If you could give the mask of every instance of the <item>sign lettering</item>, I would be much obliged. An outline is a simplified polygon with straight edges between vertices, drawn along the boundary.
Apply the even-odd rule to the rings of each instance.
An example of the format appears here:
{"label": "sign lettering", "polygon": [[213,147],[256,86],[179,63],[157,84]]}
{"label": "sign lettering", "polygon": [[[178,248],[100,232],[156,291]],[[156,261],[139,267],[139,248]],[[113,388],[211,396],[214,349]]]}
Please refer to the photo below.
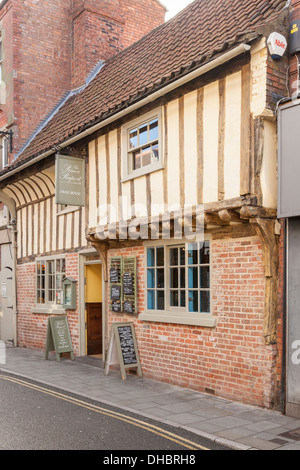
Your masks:
{"label": "sign lettering", "polygon": [[55,200],[57,204],[77,206],[84,206],[85,202],[85,160],[81,158],[77,158],[63,155],[56,155],[56,163],[55,167],[56,179],[56,189]]}

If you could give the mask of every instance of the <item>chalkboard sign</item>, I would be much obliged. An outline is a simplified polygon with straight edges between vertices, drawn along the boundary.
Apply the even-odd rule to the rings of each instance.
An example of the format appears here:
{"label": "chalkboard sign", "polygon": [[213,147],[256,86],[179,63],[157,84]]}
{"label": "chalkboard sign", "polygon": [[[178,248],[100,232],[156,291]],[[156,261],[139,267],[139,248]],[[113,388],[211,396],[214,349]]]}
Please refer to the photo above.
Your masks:
{"label": "chalkboard sign", "polygon": [[123,275],[123,294],[126,295],[134,295],[134,274],[130,272],[125,272]]}
{"label": "chalkboard sign", "polygon": [[111,310],[114,312],[121,312],[121,302],[119,301],[112,301],[111,304]]}
{"label": "chalkboard sign", "polygon": [[123,296],[123,311],[128,314],[137,315],[137,261],[136,257],[124,257],[123,262],[123,274],[122,278]]}
{"label": "chalkboard sign", "polygon": [[111,300],[121,300],[121,286],[117,285],[112,285],[111,288]]}
{"label": "chalkboard sign", "polygon": [[133,323],[127,323],[116,323],[112,324],[112,328],[111,337],[108,354],[105,372],[107,376],[109,372],[109,366],[119,362],[123,381],[126,380],[126,369],[136,367],[139,377],[142,377],[142,372],[139,357],[136,338]]}
{"label": "chalkboard sign", "polygon": [[121,325],[117,327],[119,336],[122,355],[124,364],[129,365],[136,364],[137,362],[135,347],[135,345],[133,339],[132,330],[131,325]]}
{"label": "chalkboard sign", "polygon": [[111,268],[110,273],[110,282],[112,283],[116,283],[120,282],[120,270],[115,268]]}
{"label": "chalkboard sign", "polygon": [[57,361],[60,361],[60,354],[69,352],[72,360],[74,360],[74,356],[71,338],[68,321],[66,316],[58,316],[56,317],[49,317],[48,322],[46,342],[46,350],[45,359],[47,360],[50,351],[55,351]]}
{"label": "chalkboard sign", "polygon": [[124,312],[127,313],[131,314],[134,313],[133,310],[133,305],[131,301],[127,300],[125,301],[124,302]]}
{"label": "chalkboard sign", "polygon": [[123,301],[122,282],[122,271],[123,263],[122,257],[112,257],[110,261],[110,278],[109,276],[110,282],[110,309],[112,312],[121,313],[123,308],[122,299]]}

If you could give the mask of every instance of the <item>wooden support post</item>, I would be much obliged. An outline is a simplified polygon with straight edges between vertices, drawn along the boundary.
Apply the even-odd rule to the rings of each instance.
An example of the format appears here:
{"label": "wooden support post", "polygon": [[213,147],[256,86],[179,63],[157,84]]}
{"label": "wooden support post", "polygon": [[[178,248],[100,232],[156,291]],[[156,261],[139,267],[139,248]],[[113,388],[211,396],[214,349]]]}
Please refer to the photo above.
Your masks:
{"label": "wooden support post", "polygon": [[258,217],[250,220],[254,227],[262,243],[265,281],[265,301],[264,324],[264,340],[266,345],[275,344],[277,340],[277,317],[278,275],[279,253],[279,238],[276,234],[276,221],[273,219],[264,219]]}

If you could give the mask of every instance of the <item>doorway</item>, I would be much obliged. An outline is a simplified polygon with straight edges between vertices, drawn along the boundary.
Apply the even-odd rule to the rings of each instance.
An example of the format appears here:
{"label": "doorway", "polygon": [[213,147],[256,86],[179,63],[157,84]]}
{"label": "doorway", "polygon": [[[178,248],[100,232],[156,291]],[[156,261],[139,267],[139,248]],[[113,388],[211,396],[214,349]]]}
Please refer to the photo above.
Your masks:
{"label": "doorway", "polygon": [[86,356],[91,356],[97,358],[102,358],[103,348],[103,311],[102,306],[103,302],[102,295],[102,265],[99,263],[87,264],[85,266],[85,314],[86,336]]}

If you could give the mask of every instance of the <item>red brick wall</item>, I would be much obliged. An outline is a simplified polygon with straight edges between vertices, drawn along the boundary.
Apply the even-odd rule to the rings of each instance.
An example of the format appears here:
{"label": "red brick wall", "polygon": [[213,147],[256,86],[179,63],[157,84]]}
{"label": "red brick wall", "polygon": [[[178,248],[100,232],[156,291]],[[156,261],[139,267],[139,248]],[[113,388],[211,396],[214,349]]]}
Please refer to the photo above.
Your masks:
{"label": "red brick wall", "polygon": [[[47,326],[49,315],[43,314],[36,314],[31,312],[32,308],[35,307],[35,273],[36,267],[35,263],[25,263],[17,266],[17,285],[18,307],[18,346],[32,348],[45,349]],[[78,310],[68,310],[67,314],[74,351],[77,356],[79,353],[79,315]],[[66,275],[78,279],[78,254],[66,254]]]}
{"label": "red brick wall", "polygon": [[71,77],[71,70],[70,63],[71,59],[70,40],[71,33],[70,10],[69,2],[63,1],[49,2],[45,0],[29,0],[25,2],[21,0],[13,0],[14,18],[14,91],[15,101],[14,116],[16,125],[14,139],[15,146],[14,151],[17,153],[37,126],[53,108],[66,92],[70,89]]}
{"label": "red brick wall", "polygon": [[[143,322],[129,315],[109,313],[109,325],[115,321],[134,321],[144,376],[205,392],[213,393],[218,396],[259,406],[272,407],[274,400],[274,378],[276,371],[277,345],[265,346],[263,338],[264,299],[264,278],[261,245],[256,237],[251,239],[212,241],[212,296],[213,314],[217,320],[217,328],[209,328],[171,324]],[[109,256],[137,256],[139,285],[138,296],[138,312],[143,312],[145,307],[144,290],[144,249],[140,247],[135,249],[113,250],[109,252]]]}
{"label": "red brick wall", "polygon": [[[289,73],[290,83],[290,88],[291,94],[295,92],[297,89],[297,59],[295,55],[290,57],[290,65]],[[291,22],[295,20],[299,20],[300,18],[300,1],[298,0],[291,0],[290,15]],[[298,55],[298,60],[299,58],[299,53]]]}
{"label": "red brick wall", "polygon": [[165,14],[165,9],[155,0],[101,0],[72,0],[72,16],[73,20],[72,31],[72,88],[76,88],[83,85],[88,75],[100,60],[104,61],[109,59],[118,52],[127,47],[159,25],[164,22]]}
{"label": "red brick wall", "polygon": [[[270,109],[275,109],[275,103],[272,94],[275,93],[281,96],[286,96],[287,92],[286,85],[287,71],[289,64],[289,51],[287,50],[284,55],[280,60],[276,60],[272,59],[269,50],[268,53],[267,76],[267,104]],[[269,24],[264,32],[267,40],[271,33],[275,31],[281,34],[288,40],[289,20],[289,16],[285,10],[279,17],[276,21]]]}
{"label": "red brick wall", "polygon": [[124,30],[122,36],[122,45],[124,49],[135,42],[165,21],[165,13],[166,11],[162,5],[156,0],[120,0],[120,4],[122,8],[125,24]]}
{"label": "red brick wall", "polygon": [[4,58],[3,67],[3,77],[5,85],[5,103],[0,103],[0,113],[1,125],[13,126],[14,136],[14,156],[18,153],[38,126],[68,91],[84,84],[86,78],[97,63],[101,60],[106,60],[145,34],[164,21],[164,8],[155,0],[58,0],[50,2],[46,0],[8,0],[0,10],[0,24],[3,35]]}

